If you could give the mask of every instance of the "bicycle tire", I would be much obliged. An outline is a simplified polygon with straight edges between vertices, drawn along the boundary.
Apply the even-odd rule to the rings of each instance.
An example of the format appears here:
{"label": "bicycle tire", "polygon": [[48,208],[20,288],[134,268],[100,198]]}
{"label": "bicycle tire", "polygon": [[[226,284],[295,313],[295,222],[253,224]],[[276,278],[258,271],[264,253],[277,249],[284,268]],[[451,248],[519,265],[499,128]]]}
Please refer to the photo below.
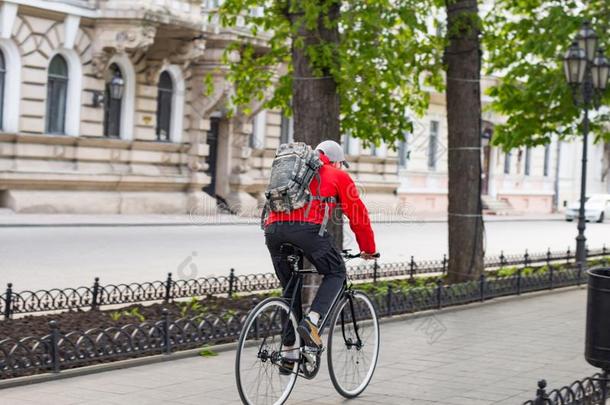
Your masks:
{"label": "bicycle tire", "polygon": [[[294,329],[296,343],[296,347],[300,347],[300,336],[296,333],[297,321],[295,315],[290,309],[288,304],[282,298],[267,298],[258,304],[250,313],[246,319],[239,338],[235,362],[235,375],[238,392],[243,403],[247,405],[257,405],[261,402],[258,401],[249,394],[249,387],[244,387],[244,381],[242,381],[242,359],[245,359],[245,353],[246,345],[249,340],[250,329],[259,316],[263,314],[265,310],[274,307],[280,308],[290,315],[290,323]],[[272,403],[275,405],[281,405],[289,398],[290,394],[296,383],[298,369],[300,361],[296,361],[292,371],[288,379],[286,387],[282,390],[282,394]],[[261,340],[256,336],[250,346],[256,347],[255,340]],[[278,368],[270,371],[279,375],[279,366],[275,365]],[[249,355],[248,360],[253,359]],[[259,393],[258,386],[256,393]]]}
{"label": "bicycle tire", "polygon": [[[349,308],[349,298],[347,296],[342,299],[337,306],[333,314],[331,323],[328,334],[328,353],[327,358],[330,377],[334,387],[340,395],[348,399],[356,397],[362,393],[369,384],[373,376],[379,356],[380,341],[379,322],[375,307],[373,303],[365,293],[358,291],[354,291],[351,296],[354,301],[361,301],[361,304],[354,303],[354,308],[358,305],[364,305],[370,313],[370,319],[361,320],[357,320],[356,324],[360,334],[366,322],[370,322],[370,328],[373,332],[374,340],[372,346],[370,364],[362,381],[359,381],[355,387],[351,388],[342,379],[338,372],[338,366],[333,359],[336,352],[342,349],[355,352],[361,352],[361,349],[352,349],[345,335],[345,327],[353,327],[353,323],[351,319],[346,321],[346,317],[351,318],[351,311]],[[347,308],[349,312],[341,320],[341,313]],[[341,331],[337,331],[338,322],[343,322],[343,326]],[[362,311],[362,308],[355,308],[355,311]],[[345,345],[340,345],[342,338]],[[358,312],[355,317],[358,319]],[[356,336],[355,332],[351,336]],[[339,339],[334,338],[339,335]],[[368,346],[369,342],[364,344]]]}

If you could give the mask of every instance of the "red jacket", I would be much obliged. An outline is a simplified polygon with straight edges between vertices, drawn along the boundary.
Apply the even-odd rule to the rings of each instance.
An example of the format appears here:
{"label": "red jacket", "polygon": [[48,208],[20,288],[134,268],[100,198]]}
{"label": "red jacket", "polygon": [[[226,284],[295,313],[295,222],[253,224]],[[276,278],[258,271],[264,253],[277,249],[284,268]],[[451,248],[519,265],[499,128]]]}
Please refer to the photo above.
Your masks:
{"label": "red jacket", "polygon": [[[349,218],[350,226],[356,237],[360,250],[366,253],[376,253],[376,247],[367,209],[359,197],[358,191],[353,181],[347,172],[332,166],[325,155],[319,156],[324,164],[319,171],[321,180],[320,195],[324,197],[336,197],[345,215]],[[270,211],[266,224],[277,222],[304,222],[322,224],[324,217],[324,207],[320,201],[313,200],[308,218],[304,216],[307,206],[287,213]],[[312,195],[317,196],[318,181],[315,177],[309,186]],[[337,204],[329,204],[332,209]]]}

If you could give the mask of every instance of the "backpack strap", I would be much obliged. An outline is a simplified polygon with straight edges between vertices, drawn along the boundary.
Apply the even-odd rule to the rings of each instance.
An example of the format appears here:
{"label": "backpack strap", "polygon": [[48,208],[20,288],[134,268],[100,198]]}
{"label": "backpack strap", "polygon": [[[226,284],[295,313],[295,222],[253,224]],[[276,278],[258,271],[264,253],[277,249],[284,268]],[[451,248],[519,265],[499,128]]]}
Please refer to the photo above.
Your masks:
{"label": "backpack strap", "polygon": [[324,217],[318,234],[319,236],[323,236],[327,226],[330,215],[330,203],[334,203],[336,201],[334,197],[321,197],[323,198],[322,203],[323,203],[325,208],[324,213]]}
{"label": "backpack strap", "polygon": [[318,171],[315,175],[318,181],[317,190],[317,195],[309,195],[309,202],[305,211],[304,215],[308,218],[310,211],[311,207],[314,200],[320,201],[320,203],[324,205],[324,215],[323,219],[318,235],[322,237],[326,229],[330,216],[330,205],[328,204],[333,204],[337,201],[335,197],[322,197],[320,189],[321,189],[321,177]]}
{"label": "backpack strap", "polygon": [[269,207],[268,203],[265,203],[262,210],[261,215],[260,226],[263,231],[265,226],[265,221],[266,221],[269,208]]}
{"label": "backpack strap", "polygon": [[309,202],[306,209],[304,214],[306,218],[310,216],[309,215],[311,207],[313,200],[319,199],[321,198],[315,198],[320,196],[321,191],[321,177],[318,170],[317,172],[316,170],[315,177],[317,180],[317,196],[314,196],[310,195],[309,198]]}

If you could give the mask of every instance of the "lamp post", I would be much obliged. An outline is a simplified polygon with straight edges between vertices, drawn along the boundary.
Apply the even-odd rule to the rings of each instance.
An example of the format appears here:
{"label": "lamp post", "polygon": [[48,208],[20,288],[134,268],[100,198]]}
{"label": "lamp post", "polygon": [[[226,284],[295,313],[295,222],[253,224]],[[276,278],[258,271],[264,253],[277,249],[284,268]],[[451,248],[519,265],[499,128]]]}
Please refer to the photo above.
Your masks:
{"label": "lamp post", "polygon": [[599,39],[589,22],[584,23],[576,38],[564,56],[564,72],[568,83],[572,88],[575,104],[584,109],[583,126],[583,140],[580,201],[578,223],[578,235],[576,239],[576,259],[584,268],[586,261],[586,240],[585,233],[586,223],[585,210],[587,167],[587,154],[589,123],[589,110],[599,108],[600,98],[607,85],[609,69],[608,61],[598,46]]}

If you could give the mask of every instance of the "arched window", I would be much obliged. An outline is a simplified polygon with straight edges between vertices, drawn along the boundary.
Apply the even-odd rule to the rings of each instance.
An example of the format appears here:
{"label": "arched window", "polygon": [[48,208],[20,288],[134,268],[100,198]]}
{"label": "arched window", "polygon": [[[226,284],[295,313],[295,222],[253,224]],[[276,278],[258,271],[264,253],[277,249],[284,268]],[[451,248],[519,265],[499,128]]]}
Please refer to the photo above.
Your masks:
{"label": "arched window", "polygon": [[65,125],[68,85],[68,66],[66,60],[60,55],[56,55],[51,61],[48,72],[46,122],[46,132],[52,134],[65,134]]}
{"label": "arched window", "polygon": [[165,71],[160,76],[158,87],[157,110],[157,123],[156,134],[159,141],[170,141],[171,121],[173,97],[173,83],[169,72]]}
{"label": "arched window", "polygon": [[109,68],[106,77],[106,85],[104,101],[104,136],[115,138],[119,138],[121,126],[123,95],[125,85],[122,72],[117,64],[113,63]]}
{"label": "arched window", "polygon": [[3,54],[0,50],[0,129],[5,129],[3,128],[4,116],[4,101],[6,68],[5,59]]}

